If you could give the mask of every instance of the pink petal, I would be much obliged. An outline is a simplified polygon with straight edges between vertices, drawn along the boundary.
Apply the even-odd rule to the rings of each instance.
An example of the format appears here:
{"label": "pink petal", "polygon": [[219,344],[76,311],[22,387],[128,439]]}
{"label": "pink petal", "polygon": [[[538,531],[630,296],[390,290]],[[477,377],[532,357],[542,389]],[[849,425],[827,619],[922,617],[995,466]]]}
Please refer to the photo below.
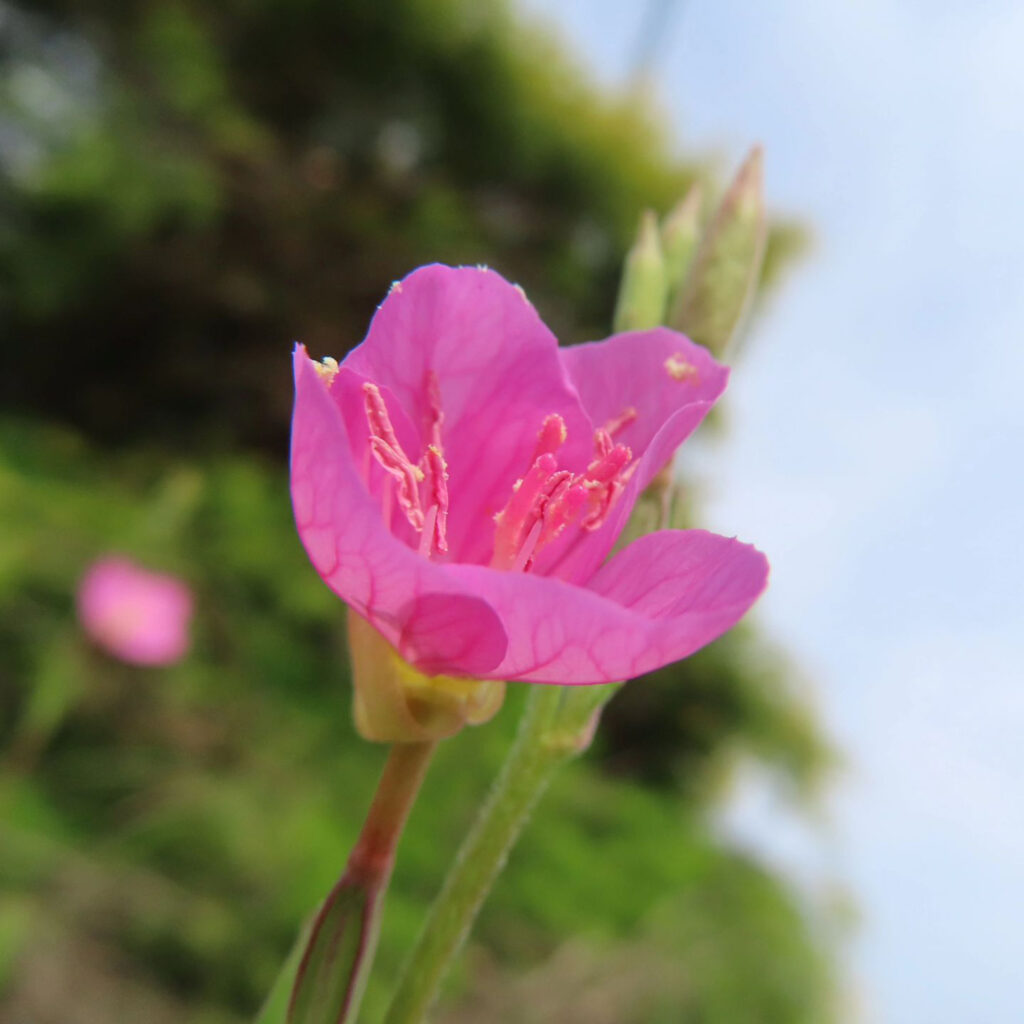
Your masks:
{"label": "pink petal", "polygon": [[404,656],[426,674],[451,674],[457,670],[458,674],[476,677],[492,672],[505,656],[508,640],[498,616],[486,601],[478,597],[447,593],[428,593],[415,598],[399,617],[404,621],[398,645]]}
{"label": "pink petal", "polygon": [[123,661],[140,665],[168,665],[181,659],[189,648],[189,623],[192,612],[192,596],[186,585],[175,577],[152,572],[125,558],[111,556],[100,559],[91,566],[79,585],[77,600],[80,621],[93,640]]}
{"label": "pink petal", "polygon": [[[342,367],[329,390],[301,346],[296,347],[294,359],[296,396],[292,427],[291,478],[293,504],[299,535],[316,570],[335,593],[373,624],[406,658],[425,672],[494,677],[491,671],[503,659],[507,642],[501,622],[479,598],[438,564],[423,558],[385,526],[379,501],[370,494],[352,455],[346,421],[358,422],[356,415],[346,416],[341,410],[361,401],[361,378]],[[472,637],[457,637],[453,630],[461,615],[472,630]],[[453,603],[447,615],[439,609],[445,598]]]}
{"label": "pink petal", "polygon": [[619,553],[585,589],[560,580],[527,574],[501,573],[474,566],[453,566],[448,569],[488,602],[500,617],[510,641],[505,659],[490,673],[490,677],[556,684],[589,684],[625,680],[687,656],[725,632],[741,618],[765,587],[768,569],[765,557],[753,547],[702,531],[665,531],[643,537]]}
{"label": "pink petal", "polygon": [[716,362],[706,350],[666,327],[648,331],[619,334],[606,340],[561,350],[562,359],[594,424],[600,426],[622,415],[626,409],[636,409],[636,417],[615,434],[615,441],[630,446],[639,465],[602,527],[543,552],[537,562],[537,571],[574,581],[587,581],[606,558],[627,521],[637,497],[699,425],[726,386],[729,370]]}
{"label": "pink petal", "polygon": [[[717,363],[708,351],[676,332],[663,327],[647,331],[622,333],[606,340],[561,349],[560,356],[569,376],[578,391],[585,410],[595,427],[600,427],[620,416],[629,408],[638,414],[615,434],[615,440],[630,447],[637,457],[646,451],[654,438],[672,416],[683,408],[696,404],[708,409],[723,392],[728,378],[728,369]],[[651,465],[645,468],[653,476],[662,466]]]}
{"label": "pink petal", "polygon": [[444,418],[443,443],[450,474],[449,487],[452,498],[447,531],[453,559],[486,563],[493,543],[493,516],[505,506],[515,481],[526,473],[545,417],[558,412],[565,420],[569,435],[559,457],[563,464],[584,466],[590,454],[593,431],[560,359],[556,340],[523,294],[494,271],[477,268],[452,268],[435,265],[419,269],[395,285],[373,319],[365,341],[346,358],[343,366],[390,390],[422,435],[416,458],[428,440],[425,429],[430,417],[427,383],[431,371],[437,375]]}

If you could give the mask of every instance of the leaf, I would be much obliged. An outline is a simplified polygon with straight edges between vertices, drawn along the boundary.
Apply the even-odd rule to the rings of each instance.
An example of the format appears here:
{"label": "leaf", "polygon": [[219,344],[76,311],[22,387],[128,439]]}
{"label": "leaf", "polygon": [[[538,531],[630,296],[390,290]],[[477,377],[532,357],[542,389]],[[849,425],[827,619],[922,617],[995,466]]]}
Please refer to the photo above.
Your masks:
{"label": "leaf", "polygon": [[287,1017],[287,1024],[344,1024],[355,1020],[376,944],[378,928],[378,887],[346,873],[325,900],[313,925],[309,940],[298,968]]}

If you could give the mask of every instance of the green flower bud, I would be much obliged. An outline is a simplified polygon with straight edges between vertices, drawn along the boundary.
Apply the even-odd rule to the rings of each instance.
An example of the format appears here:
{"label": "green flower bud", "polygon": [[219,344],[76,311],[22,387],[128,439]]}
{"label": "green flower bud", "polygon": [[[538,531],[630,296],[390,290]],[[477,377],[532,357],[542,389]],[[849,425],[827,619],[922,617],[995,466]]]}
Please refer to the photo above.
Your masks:
{"label": "green flower bud", "polygon": [[683,284],[690,269],[700,241],[701,217],[703,206],[703,189],[700,182],[696,182],[665,218],[662,226],[661,241],[665,260],[667,285],[669,293],[669,307]]}
{"label": "green flower bud", "polygon": [[627,254],[614,317],[614,332],[619,332],[652,328],[664,323],[667,293],[666,269],[656,217],[650,209],[642,214],[636,241]]}
{"label": "green flower bud", "polygon": [[669,326],[684,333],[720,357],[738,331],[755,293],[763,262],[766,238],[766,222],[762,193],[762,150],[756,146],[741,168],[714,215],[701,241],[689,273],[674,299],[668,319]]}

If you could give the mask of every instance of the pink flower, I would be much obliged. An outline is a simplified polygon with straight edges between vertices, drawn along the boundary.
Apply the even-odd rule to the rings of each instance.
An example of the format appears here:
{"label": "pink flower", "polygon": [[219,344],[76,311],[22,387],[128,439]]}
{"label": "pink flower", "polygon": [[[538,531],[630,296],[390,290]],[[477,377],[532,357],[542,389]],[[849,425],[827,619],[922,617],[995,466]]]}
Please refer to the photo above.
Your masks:
{"label": "pink flower", "polygon": [[187,651],[189,644],[188,626],[192,610],[192,597],[184,583],[174,577],[151,572],[124,558],[112,556],[100,559],[89,568],[79,586],[77,597],[79,618],[86,631],[96,643],[123,661],[139,665],[166,665],[179,660]]}
{"label": "pink flower", "polygon": [[432,266],[419,269],[394,286],[375,316],[365,340],[339,365],[331,359],[317,365],[299,345],[294,356],[296,392],[292,431],[291,486],[298,531],[311,560],[326,583],[393,646],[403,659],[423,674],[564,684],[591,684],[623,680],[685,657],[729,629],[759,596],[767,579],[767,561],[755,548],[701,530],[663,531],[644,536],[608,559],[637,496],[702,420],[724,388],[728,372],[703,349],[668,328],[637,332],[562,350],[522,293],[491,270]]}

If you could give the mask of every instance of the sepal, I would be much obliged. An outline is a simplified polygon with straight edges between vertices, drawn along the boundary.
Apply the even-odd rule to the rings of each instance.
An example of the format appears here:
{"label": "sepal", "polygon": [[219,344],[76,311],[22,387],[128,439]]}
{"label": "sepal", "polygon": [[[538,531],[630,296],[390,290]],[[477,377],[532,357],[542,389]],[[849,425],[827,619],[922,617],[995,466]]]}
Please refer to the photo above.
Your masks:
{"label": "sepal", "polygon": [[354,695],[353,713],[357,730],[364,739],[379,742],[423,742],[452,736],[466,725],[482,724],[494,716],[504,702],[505,682],[439,675],[431,676],[422,673],[405,661],[374,627],[351,610],[348,615],[349,644],[353,671]]}

